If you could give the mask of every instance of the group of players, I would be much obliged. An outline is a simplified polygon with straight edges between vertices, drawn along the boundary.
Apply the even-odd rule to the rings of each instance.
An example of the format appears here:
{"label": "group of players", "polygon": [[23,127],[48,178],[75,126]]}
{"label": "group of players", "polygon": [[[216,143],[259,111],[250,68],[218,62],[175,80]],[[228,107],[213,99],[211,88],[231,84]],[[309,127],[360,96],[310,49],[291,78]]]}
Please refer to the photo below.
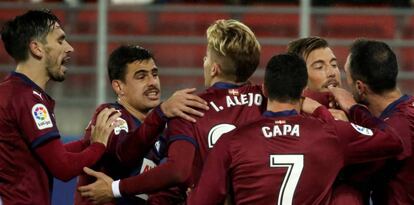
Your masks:
{"label": "group of players", "polygon": [[397,86],[398,65],[394,52],[383,42],[360,39],[353,42],[345,66],[346,79],[351,93],[342,88],[337,60],[326,40],[318,37],[308,37],[289,42],[286,53],[275,55],[267,63],[263,85],[253,85],[248,81],[259,65],[261,47],[253,32],[244,24],[236,20],[216,20],[207,30],[207,47],[203,65],[206,90],[195,96],[194,89],[179,90],[164,102],[160,102],[160,81],[158,77],[158,68],[151,52],[139,46],[121,45],[110,54],[108,62],[108,74],[112,87],[118,98],[115,103],[107,103],[98,107],[81,140],[66,144],[61,143],[53,112],[55,102],[44,90],[48,81],[64,81],[69,54],[74,50],[66,40],[58,18],[47,10],[32,10],[7,22],[2,29],[1,36],[6,50],[17,62],[16,70],[0,83],[0,204],[50,204],[51,177],[67,180],[79,175],[75,204],[277,204],[414,204],[414,164],[412,156],[412,145],[414,134],[414,98],[401,93]]}

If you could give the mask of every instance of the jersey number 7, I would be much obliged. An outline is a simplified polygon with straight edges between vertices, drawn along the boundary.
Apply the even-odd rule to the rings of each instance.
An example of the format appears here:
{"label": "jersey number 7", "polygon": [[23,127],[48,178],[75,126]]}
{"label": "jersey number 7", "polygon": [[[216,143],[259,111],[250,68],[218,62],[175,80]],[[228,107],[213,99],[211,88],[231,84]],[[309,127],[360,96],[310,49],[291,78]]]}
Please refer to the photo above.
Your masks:
{"label": "jersey number 7", "polygon": [[303,169],[304,163],[304,155],[270,155],[270,167],[279,168],[287,168],[287,171],[282,183],[281,187],[279,192],[277,205],[291,205],[293,200],[294,193]]}

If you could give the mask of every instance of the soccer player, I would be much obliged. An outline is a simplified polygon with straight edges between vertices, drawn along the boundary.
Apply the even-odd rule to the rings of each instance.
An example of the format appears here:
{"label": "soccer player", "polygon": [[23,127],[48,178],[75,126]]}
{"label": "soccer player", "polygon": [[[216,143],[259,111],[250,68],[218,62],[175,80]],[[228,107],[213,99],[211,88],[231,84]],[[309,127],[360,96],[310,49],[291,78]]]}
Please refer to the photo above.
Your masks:
{"label": "soccer player", "polygon": [[184,196],[188,187],[196,186],[203,165],[209,151],[223,134],[236,129],[241,125],[259,116],[264,109],[264,104],[260,86],[250,85],[248,80],[258,66],[260,57],[260,45],[252,31],[244,24],[235,20],[218,20],[207,29],[207,48],[204,60],[204,73],[205,85],[210,87],[199,96],[208,102],[210,109],[204,113],[204,118],[197,118],[196,124],[182,119],[176,118],[169,121],[166,134],[169,143],[168,152],[168,160],[159,166],[140,175],[115,181],[99,173],[91,173],[98,178],[96,183],[79,188],[83,195],[88,196],[97,203],[101,203],[110,200],[114,197],[129,196],[150,192],[160,191],[172,186],[179,186],[182,190]]}
{"label": "soccer player", "polygon": [[[187,106],[192,106],[201,109],[208,107],[206,102],[196,95],[189,94],[195,89],[185,89],[177,92],[168,100],[160,104],[160,80],[158,76],[158,70],[153,55],[146,49],[138,46],[130,45],[122,45],[113,51],[110,56],[108,62],[108,73],[113,89],[118,97],[117,102],[113,103],[105,103],[98,107],[95,114],[92,119],[91,125],[95,124],[97,114],[104,108],[115,108],[123,114],[118,120],[120,122],[111,134],[105,154],[97,164],[93,168],[101,171],[116,179],[124,178],[138,174],[153,168],[159,163],[163,156],[166,144],[163,138],[157,141],[158,137],[164,129],[167,119],[176,116],[181,116],[188,120],[192,121],[196,120],[185,112],[200,116],[204,114]],[[148,197],[147,195],[141,195],[138,197],[133,197],[118,199],[116,204],[145,204]],[[78,186],[86,185],[94,182],[96,178],[83,174],[79,177]],[[93,204],[86,198],[82,198],[78,192],[75,192],[75,204]],[[85,145],[88,144],[91,132],[89,125],[84,136]],[[125,146],[117,150],[119,142],[126,142]]]}
{"label": "soccer player", "polygon": [[[394,128],[399,135],[411,145],[414,139],[414,98],[401,92],[396,85],[398,72],[398,65],[396,57],[394,53],[388,45],[383,42],[370,40],[359,39],[355,41],[351,47],[345,66],[346,78],[355,99],[359,102],[366,105],[371,113],[385,121],[386,124]],[[358,167],[354,167],[347,172],[349,179],[357,184],[357,188],[361,189],[361,185],[370,182],[369,190],[365,190],[365,193],[372,191],[372,200],[374,204],[414,204],[414,160],[411,154],[405,158],[401,157],[386,161],[361,165]],[[345,90],[336,88],[330,88],[341,107],[346,111],[352,104],[349,103],[351,96]],[[354,121],[356,116],[351,116],[349,120]],[[408,151],[412,152],[412,148]]]}
{"label": "soccer player", "polygon": [[287,51],[289,53],[293,53],[303,58],[306,63],[308,76],[308,81],[307,86],[303,94],[304,97],[309,97],[330,108],[331,113],[337,118],[342,119],[346,119],[345,113],[340,110],[336,109],[336,107],[332,96],[328,90],[328,86],[341,87],[340,73],[336,57],[326,40],[319,37],[314,36],[310,37],[302,38],[293,41],[288,44]]}
{"label": "soccer player", "polygon": [[32,10],[9,21],[2,28],[1,37],[7,52],[17,63],[17,68],[0,83],[0,149],[0,204],[8,205],[13,204],[36,204],[49,205],[50,201],[53,177],[66,181],[81,173],[83,167],[93,165],[104,153],[109,134],[117,124],[115,120],[120,116],[119,112],[114,115],[115,109],[104,109],[97,117],[97,122],[93,129],[90,146],[82,151],[77,142],[66,145],[62,145],[56,124],[54,112],[54,101],[44,90],[49,80],[64,81],[67,68],[64,66],[70,59],[69,54],[74,50],[65,38],[65,34],[60,25],[58,18],[49,11]]}
{"label": "soccer player", "polygon": [[331,188],[339,171],[344,165],[392,156],[402,152],[401,139],[390,130],[386,133],[376,128],[389,129],[382,121],[374,117],[362,105],[356,105],[351,108],[350,115],[357,114],[361,116],[358,123],[367,127],[363,127],[353,124],[324,117],[329,111],[314,100],[304,99],[303,110],[321,119],[298,114],[301,107],[300,101],[302,92],[307,83],[307,74],[305,62],[295,54],[281,54],[272,58],[267,65],[265,74],[264,93],[268,97],[267,108],[262,117],[239,128],[234,132],[222,137],[210,153],[204,168],[198,185],[189,197],[188,204],[201,205],[223,204],[227,193],[231,193],[231,197],[235,204],[328,204],[331,196]]}

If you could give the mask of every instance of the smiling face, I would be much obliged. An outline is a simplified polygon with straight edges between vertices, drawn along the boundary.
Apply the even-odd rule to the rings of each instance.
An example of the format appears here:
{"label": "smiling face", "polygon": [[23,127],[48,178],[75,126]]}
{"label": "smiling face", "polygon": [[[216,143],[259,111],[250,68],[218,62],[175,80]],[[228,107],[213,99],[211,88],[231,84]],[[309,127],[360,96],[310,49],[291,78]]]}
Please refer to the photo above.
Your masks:
{"label": "smiling face", "polygon": [[341,87],[340,78],[340,72],[338,67],[336,58],[332,51],[328,46],[324,48],[319,48],[314,50],[310,52],[306,59],[306,62],[308,74],[308,81],[307,88],[313,91],[322,92],[328,91],[328,86]]}
{"label": "smiling face", "polygon": [[45,66],[47,70],[49,78],[55,81],[63,81],[65,78],[65,74],[67,70],[65,64],[70,60],[69,54],[74,51],[73,47],[66,41],[64,32],[58,23],[55,23],[54,28],[50,31],[46,37],[46,43],[44,43],[45,49]]}
{"label": "smiling face", "polygon": [[120,85],[122,88],[122,93],[119,97],[137,110],[142,112],[146,112],[160,104],[160,81],[158,75],[158,69],[153,59],[148,59],[150,60],[136,61],[127,64],[127,67],[124,81],[119,80]]}

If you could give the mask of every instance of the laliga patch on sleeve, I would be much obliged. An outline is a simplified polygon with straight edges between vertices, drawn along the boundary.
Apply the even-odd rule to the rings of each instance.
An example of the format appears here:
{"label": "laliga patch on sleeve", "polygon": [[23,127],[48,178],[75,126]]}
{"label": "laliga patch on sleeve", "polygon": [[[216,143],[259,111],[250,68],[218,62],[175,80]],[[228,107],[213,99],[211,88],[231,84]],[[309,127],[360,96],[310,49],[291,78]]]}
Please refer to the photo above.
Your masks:
{"label": "laliga patch on sleeve", "polygon": [[39,103],[37,104],[35,104],[32,108],[32,115],[36,125],[39,130],[40,130],[53,127],[53,123],[52,122],[49,114],[47,109],[44,104]]}
{"label": "laliga patch on sleeve", "polygon": [[351,124],[355,130],[364,135],[371,136],[373,135],[373,131],[371,129],[360,126],[353,123],[351,123]]}
{"label": "laliga patch on sleeve", "polygon": [[121,118],[117,118],[116,123],[118,123],[118,125],[114,128],[114,132],[116,136],[117,135],[123,130],[128,133],[128,126],[127,122],[123,119]]}

